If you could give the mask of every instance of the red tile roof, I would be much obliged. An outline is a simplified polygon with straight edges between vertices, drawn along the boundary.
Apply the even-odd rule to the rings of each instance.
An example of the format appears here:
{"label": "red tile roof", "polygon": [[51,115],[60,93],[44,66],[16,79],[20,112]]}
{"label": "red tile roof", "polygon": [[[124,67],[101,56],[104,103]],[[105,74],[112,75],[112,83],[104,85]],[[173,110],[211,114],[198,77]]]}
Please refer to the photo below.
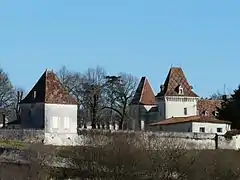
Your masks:
{"label": "red tile roof", "polygon": [[142,77],[139,84],[132,101],[130,104],[134,104],[137,105],[135,104],[148,105],[155,105],[157,104],[156,101],[154,93],[152,88],[149,82],[146,77]]}
{"label": "red tile roof", "polygon": [[[171,68],[170,69],[168,75],[163,86],[161,86],[161,90],[162,89],[160,93],[158,93],[156,97],[169,96],[185,96],[194,97],[198,97],[198,96],[194,91],[193,93],[192,87],[188,82],[186,78],[182,69],[182,68],[177,67],[173,67]],[[182,95],[178,93],[178,89],[177,89],[180,85],[183,89],[184,94]]]}
{"label": "red tile roof", "polygon": [[197,109],[199,113],[199,115],[204,115],[208,116],[213,117],[215,116],[215,112],[217,112],[217,107],[220,108],[221,106],[222,100],[215,100],[203,99],[199,99],[197,102]]}
{"label": "red tile roof", "polygon": [[167,125],[183,123],[190,122],[194,122],[211,123],[224,123],[231,124],[231,122],[227,121],[220,120],[213,118],[205,116],[190,116],[188,117],[174,117],[161,121],[160,121],[156,123],[149,124],[150,126]]}
{"label": "red tile roof", "polygon": [[26,103],[41,103],[60,104],[77,104],[77,103],[74,98],[70,95],[64,87],[63,87],[53,71],[45,71],[43,74],[31,90],[24,99],[20,102],[21,104]]}

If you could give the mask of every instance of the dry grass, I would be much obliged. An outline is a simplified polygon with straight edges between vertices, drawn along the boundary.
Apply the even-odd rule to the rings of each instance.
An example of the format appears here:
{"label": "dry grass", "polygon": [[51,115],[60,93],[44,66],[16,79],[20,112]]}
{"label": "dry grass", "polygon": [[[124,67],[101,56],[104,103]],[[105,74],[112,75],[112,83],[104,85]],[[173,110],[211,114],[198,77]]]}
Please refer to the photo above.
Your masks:
{"label": "dry grass", "polygon": [[[152,179],[171,180],[175,179],[182,180],[225,180],[227,179],[232,180],[239,179],[239,170],[240,166],[239,162],[240,158],[240,152],[231,150],[203,150],[199,151],[193,150],[186,150],[180,147],[173,148],[164,148],[160,151],[150,151],[141,146],[137,148],[131,144],[126,142],[124,138],[117,138],[110,145],[99,147],[69,147],[63,148],[50,146],[36,145],[29,146],[26,150],[26,158],[30,161],[30,165],[23,165],[7,163],[0,164],[0,179],[6,180],[16,179],[20,180],[24,179],[34,179],[45,180],[51,177],[65,178],[70,177],[77,177],[81,179],[125,179],[123,180],[132,179]],[[48,155],[56,156],[57,155],[62,157],[69,158],[69,168],[51,168],[44,165]],[[165,146],[172,142],[165,142]]]}
{"label": "dry grass", "polygon": [[[204,150],[200,151],[192,150],[186,150],[180,147],[172,148],[164,148],[160,151],[151,151],[147,150],[143,147],[137,148],[131,144],[126,143],[125,139],[116,139],[112,144],[102,147],[79,147],[65,148],[57,154],[68,159],[70,156],[71,160],[72,169],[65,169],[60,172],[52,172],[54,176],[58,176],[64,178],[75,175],[76,177],[87,178],[100,177],[103,179],[152,179],[171,180],[175,179],[182,180],[203,180],[215,180],[213,179],[224,180],[228,179],[232,180],[239,179],[240,172],[239,170],[240,166],[239,164],[240,152],[227,150]],[[172,142],[165,142],[165,147]],[[77,167],[78,171],[72,170]]]}

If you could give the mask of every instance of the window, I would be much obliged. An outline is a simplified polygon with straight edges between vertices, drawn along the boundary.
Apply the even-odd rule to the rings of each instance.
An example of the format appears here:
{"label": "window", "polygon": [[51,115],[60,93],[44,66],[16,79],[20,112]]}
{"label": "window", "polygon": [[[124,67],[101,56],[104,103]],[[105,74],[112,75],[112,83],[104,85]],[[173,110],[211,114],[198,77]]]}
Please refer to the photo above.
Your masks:
{"label": "window", "polygon": [[64,117],[64,129],[69,129],[70,127],[70,118],[68,117]]}
{"label": "window", "polygon": [[34,91],[33,93],[33,97],[35,100],[36,96],[36,91]]}
{"label": "window", "polygon": [[205,111],[205,116],[208,116],[208,111]]}
{"label": "window", "polygon": [[58,120],[59,122],[59,117],[55,117],[57,116],[53,117],[52,118],[52,128],[54,128],[54,129],[58,128],[58,122],[59,124]]}
{"label": "window", "polygon": [[213,111],[213,114],[216,118],[218,115],[218,111]]}
{"label": "window", "polygon": [[222,128],[217,128],[217,132],[219,133],[222,133]]}
{"label": "window", "polygon": [[180,85],[179,87],[179,94],[182,95],[184,94],[183,89]]}
{"label": "window", "polygon": [[200,127],[199,130],[199,132],[205,132],[205,128],[204,127]]}
{"label": "window", "polygon": [[184,115],[187,115],[187,108],[184,108]]}

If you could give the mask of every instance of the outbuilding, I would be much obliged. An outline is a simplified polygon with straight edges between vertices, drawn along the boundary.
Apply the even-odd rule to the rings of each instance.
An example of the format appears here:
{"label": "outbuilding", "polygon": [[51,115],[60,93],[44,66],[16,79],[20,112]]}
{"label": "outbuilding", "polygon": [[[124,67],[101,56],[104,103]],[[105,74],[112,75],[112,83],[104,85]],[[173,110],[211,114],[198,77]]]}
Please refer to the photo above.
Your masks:
{"label": "outbuilding", "polygon": [[219,120],[213,117],[203,116],[190,116],[186,117],[174,117],[164,120],[154,123],[148,125],[149,129],[150,130],[155,131],[159,131],[180,132],[187,132],[206,133],[215,133],[221,135],[226,133],[226,132],[231,130],[231,122],[222,120]]}

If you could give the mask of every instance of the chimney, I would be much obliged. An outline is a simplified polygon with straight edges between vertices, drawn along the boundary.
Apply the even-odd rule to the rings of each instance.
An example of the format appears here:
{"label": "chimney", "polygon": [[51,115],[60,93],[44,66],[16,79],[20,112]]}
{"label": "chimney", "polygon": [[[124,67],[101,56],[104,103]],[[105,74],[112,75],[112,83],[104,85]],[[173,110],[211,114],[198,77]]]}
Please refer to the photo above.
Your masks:
{"label": "chimney", "polygon": [[164,85],[161,85],[160,88],[161,92],[165,91],[164,90]]}
{"label": "chimney", "polygon": [[223,95],[222,97],[222,101],[223,99],[224,101],[227,100],[227,95]]}

